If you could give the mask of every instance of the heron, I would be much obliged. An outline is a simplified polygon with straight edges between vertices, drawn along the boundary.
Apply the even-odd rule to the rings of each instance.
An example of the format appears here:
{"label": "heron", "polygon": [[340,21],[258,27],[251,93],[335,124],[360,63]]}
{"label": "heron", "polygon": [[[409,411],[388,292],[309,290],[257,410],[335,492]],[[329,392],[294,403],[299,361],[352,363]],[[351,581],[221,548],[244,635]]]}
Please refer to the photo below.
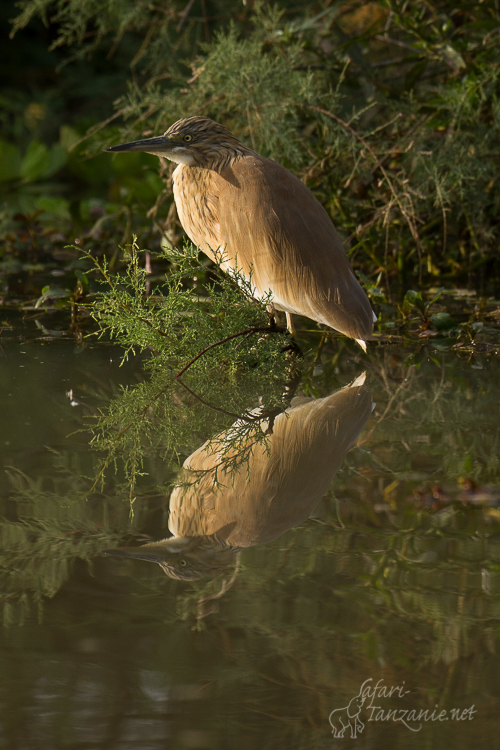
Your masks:
{"label": "heron", "polygon": [[181,119],[170,126],[163,135],[121,144],[105,149],[111,152],[144,152],[169,159],[177,165],[173,173],[173,194],[180,221],[190,240],[213,260],[218,259],[222,270],[235,270],[250,282],[253,296],[262,300],[271,298],[270,313],[273,318],[275,310],[285,312],[288,330],[295,335],[292,314],[302,315],[356,340],[366,353],[366,341],[371,338],[375,316],[365,292],[355,276],[339,235],[325,209],[300,179],[280,164],[259,154],[236,138],[226,127],[206,117],[194,116]]}
{"label": "heron", "polygon": [[265,441],[256,440],[256,435],[250,433],[243,441],[249,447],[248,458],[233,471],[230,466],[230,459],[244,450],[242,443],[233,444],[243,423],[237,422],[215,438],[206,442],[186,459],[180,478],[170,497],[168,527],[172,536],[135,547],[122,547],[102,551],[106,555],[145,560],[159,564],[169,577],[190,580],[216,575],[229,566],[243,549],[269,543],[308,518],[328,490],[348,451],[362,430],[372,412],[373,404],[370,390],[365,384],[366,372],[349,385],[321,399],[298,397],[293,399],[289,408],[275,418],[271,433],[267,421],[255,425],[266,437]]}

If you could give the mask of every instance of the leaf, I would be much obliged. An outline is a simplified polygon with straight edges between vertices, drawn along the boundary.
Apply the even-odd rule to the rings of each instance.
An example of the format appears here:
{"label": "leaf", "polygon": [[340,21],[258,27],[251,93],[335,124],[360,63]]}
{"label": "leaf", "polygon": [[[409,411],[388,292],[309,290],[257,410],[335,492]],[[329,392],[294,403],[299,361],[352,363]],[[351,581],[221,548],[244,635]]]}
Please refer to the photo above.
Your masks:
{"label": "leaf", "polygon": [[18,147],[0,139],[0,182],[6,182],[21,177],[21,154]]}
{"label": "leaf", "polygon": [[82,292],[87,293],[89,289],[89,280],[87,274],[82,271],[77,269],[76,271],[75,269],[75,274],[81,286],[82,290]]}
{"label": "leaf", "polygon": [[35,304],[35,308],[43,306],[50,301],[63,300],[71,298],[71,293],[67,290],[62,289],[57,287],[43,287],[41,296],[37,300]]}
{"label": "leaf", "polygon": [[404,314],[408,314],[413,308],[417,309],[424,317],[425,313],[425,305],[421,293],[414,290],[408,290],[405,295],[403,302],[403,310]]}
{"label": "leaf", "polygon": [[445,60],[450,66],[455,73],[467,67],[464,59],[460,53],[450,44],[447,44],[443,49],[443,56]]}
{"label": "leaf", "polygon": [[65,199],[52,196],[41,196],[36,202],[36,208],[41,210],[48,214],[51,214],[66,219],[71,219],[70,206],[69,202]]}
{"label": "leaf", "polygon": [[62,146],[58,144],[54,144],[51,148],[49,154],[49,165],[48,170],[45,176],[50,176],[57,172],[61,167],[65,165],[68,156],[66,150]]}
{"label": "leaf", "polygon": [[21,176],[28,181],[31,182],[50,177],[64,165],[67,159],[67,152],[58,144],[54,144],[50,150],[44,144],[37,141],[32,141],[29,146],[21,165]]}
{"label": "leaf", "polygon": [[48,148],[43,144],[37,141],[32,141],[29,146],[21,165],[21,176],[28,181],[32,182],[37,180],[44,176],[49,168],[50,164],[50,157]]}
{"label": "leaf", "polygon": [[455,324],[452,318],[449,313],[443,312],[438,312],[430,316],[430,320],[434,328],[439,331],[446,330],[452,328]]}
{"label": "leaf", "polygon": [[62,125],[60,129],[60,144],[62,148],[67,152],[81,137],[77,130],[67,125]]}
{"label": "leaf", "polygon": [[440,288],[436,293],[432,299],[428,301],[425,305],[425,310],[428,311],[433,304],[440,298],[445,290],[443,289],[445,288]]}

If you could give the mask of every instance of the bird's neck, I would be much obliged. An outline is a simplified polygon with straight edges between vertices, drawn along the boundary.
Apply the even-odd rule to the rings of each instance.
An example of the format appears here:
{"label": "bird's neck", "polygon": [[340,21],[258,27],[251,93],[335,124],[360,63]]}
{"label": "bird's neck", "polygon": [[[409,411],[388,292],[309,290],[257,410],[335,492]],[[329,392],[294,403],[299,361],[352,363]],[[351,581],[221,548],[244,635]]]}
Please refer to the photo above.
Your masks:
{"label": "bird's neck", "polygon": [[199,169],[219,173],[231,166],[245,156],[252,155],[258,155],[252,150],[239,143],[230,149],[208,151],[202,155],[198,155],[191,161],[183,160],[179,162],[175,172],[182,170]]}

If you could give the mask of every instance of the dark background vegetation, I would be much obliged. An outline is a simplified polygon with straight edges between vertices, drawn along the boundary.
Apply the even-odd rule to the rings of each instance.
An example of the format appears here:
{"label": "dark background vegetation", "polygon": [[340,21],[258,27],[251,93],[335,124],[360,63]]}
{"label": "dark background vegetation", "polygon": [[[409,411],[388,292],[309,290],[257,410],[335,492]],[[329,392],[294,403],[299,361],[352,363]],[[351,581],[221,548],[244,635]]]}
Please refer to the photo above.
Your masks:
{"label": "dark background vegetation", "polygon": [[198,114],[220,120],[247,143],[298,173],[329,211],[347,243],[354,265],[376,303],[392,299],[417,286],[466,286],[491,294],[498,274],[500,113],[499,94],[500,9],[497,0],[467,2],[334,2],[330,0],[302,3],[230,2],[226,0],[167,0],[154,4],[141,0],[25,0],[3,1],[0,11],[3,33],[0,106],[0,265],[6,295],[39,294],[45,281],[36,282],[37,267],[62,266],[75,283],[86,263],[64,246],[74,242],[119,264],[123,255],[117,246],[137,234],[139,246],[149,250],[179,243],[182,234],[173,209],[168,167],[159,175],[157,158],[141,154],[112,156],[100,152],[104,147],[128,139],[162,133],[176,118]]}
{"label": "dark background vegetation", "polygon": [[[231,747],[259,740],[262,747],[331,747],[328,712],[350,700],[364,679],[383,673],[387,686],[408,682],[412,708],[477,705],[473,724],[426,724],[413,746],[493,747],[498,728],[499,454],[498,342],[482,344],[480,316],[498,290],[499,2],[345,2],[247,3],[225,0],[4,0],[0,5],[3,40],[0,73],[0,291],[2,456],[8,474],[2,492],[0,618],[9,626],[0,644],[8,678],[0,688],[5,730],[13,747],[55,736],[51,746],[115,745],[133,716],[142,734],[157,708],[141,687],[146,668],[160,675],[175,703],[158,702],[165,737],[192,727],[195,713]],[[147,274],[138,247],[151,251],[182,243],[169,183],[170,169],[146,154],[103,155],[106,145],[163,132],[178,117],[201,113],[223,122],[245,141],[299,174],[331,213],[380,317],[379,326],[418,313],[421,339],[370,347],[368,359],[353,341],[328,341],[316,331],[302,333],[301,394],[323,397],[368,370],[376,406],[365,434],[313,518],[266,546],[245,551],[236,585],[223,596],[220,579],[187,587],[145,564],[128,577],[97,555],[105,548],[166,535],[169,494],[182,460],[207,439],[233,427],[243,410],[284,405],[294,393],[283,385],[290,362],[279,340],[266,337],[218,347],[191,366],[182,385],[174,376],[205,344],[260,321],[254,308],[243,309],[227,277],[215,290],[179,312],[193,256],[172,252]],[[84,298],[92,267],[105,270],[106,290],[90,298],[101,332],[112,330],[125,350],[154,350],[145,376],[138,359],[121,369],[112,347],[76,347],[71,337],[55,342],[56,315],[42,314],[43,306]],[[40,306],[9,334],[7,307],[28,309]],[[463,287],[475,290],[469,319],[450,330],[468,296]],[[194,704],[181,690],[197,683],[214,691]],[[178,296],[148,293],[155,274]],[[462,297],[441,293],[436,314],[433,286],[462,291]],[[405,747],[413,736],[402,726]]]}

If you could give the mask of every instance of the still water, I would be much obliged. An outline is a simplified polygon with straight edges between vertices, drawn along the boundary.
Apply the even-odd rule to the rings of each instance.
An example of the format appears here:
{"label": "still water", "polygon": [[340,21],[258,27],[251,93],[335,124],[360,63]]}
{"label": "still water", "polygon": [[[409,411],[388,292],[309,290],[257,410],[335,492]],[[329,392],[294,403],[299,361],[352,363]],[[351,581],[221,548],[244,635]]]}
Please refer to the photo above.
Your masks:
{"label": "still water", "polygon": [[252,390],[242,418],[224,411],[226,384],[218,384],[221,400],[216,404],[179,385],[167,392],[171,431],[166,435],[154,407],[142,411],[154,428],[131,494],[125,456],[115,456],[98,484],[104,452],[95,449],[95,418],[120,404],[147,378],[137,358],[122,365],[117,347],[76,343],[72,337],[17,320],[15,330],[5,327],[0,350],[1,569],[0,746],[7,748],[100,748],[112,750],[291,748],[489,748],[497,746],[499,729],[500,515],[500,364],[497,356],[460,354],[434,343],[371,346],[367,358],[349,342],[339,356],[326,346],[319,361],[294,384],[287,413],[263,412]]}

